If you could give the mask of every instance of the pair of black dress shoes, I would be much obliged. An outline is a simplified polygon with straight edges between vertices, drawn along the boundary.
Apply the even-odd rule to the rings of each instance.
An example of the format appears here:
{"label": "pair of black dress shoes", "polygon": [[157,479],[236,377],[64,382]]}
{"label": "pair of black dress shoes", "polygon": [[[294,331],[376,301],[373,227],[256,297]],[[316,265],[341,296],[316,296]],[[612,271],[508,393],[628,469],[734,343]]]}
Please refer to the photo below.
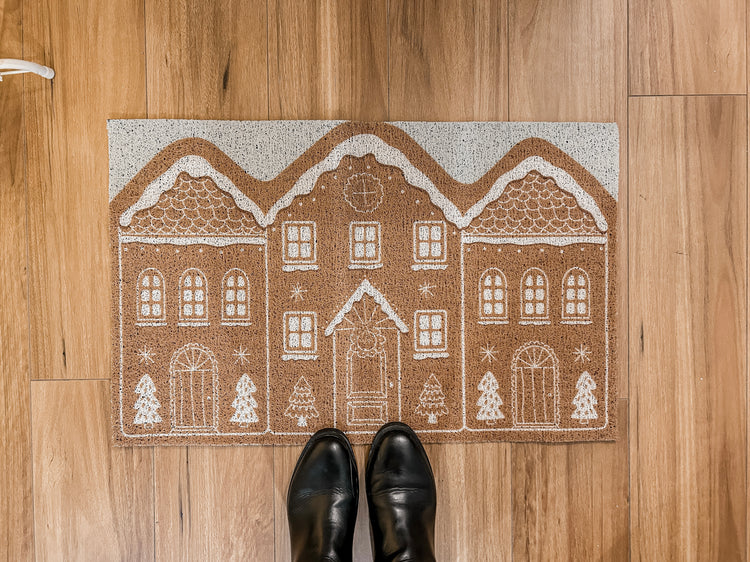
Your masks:
{"label": "pair of black dress shoes", "polygon": [[[382,427],[375,436],[368,456],[365,477],[375,562],[434,561],[434,531],[436,504],[436,487],[430,463],[421,442],[410,427],[401,423],[391,423]],[[335,429],[322,429],[313,436],[302,451],[291,479],[287,499],[287,508],[291,539],[292,559],[296,562],[310,561],[351,562],[353,537],[358,504],[359,489],[357,468],[351,445],[343,433]]]}

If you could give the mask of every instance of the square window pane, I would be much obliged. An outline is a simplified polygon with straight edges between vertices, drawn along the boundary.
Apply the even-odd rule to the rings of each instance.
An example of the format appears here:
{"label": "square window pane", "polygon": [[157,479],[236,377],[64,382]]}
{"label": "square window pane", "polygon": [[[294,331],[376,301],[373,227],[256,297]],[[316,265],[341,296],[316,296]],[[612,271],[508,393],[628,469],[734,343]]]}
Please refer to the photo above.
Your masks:
{"label": "square window pane", "polygon": [[431,256],[434,257],[440,257],[442,254],[442,243],[438,242],[435,242],[431,244]]}
{"label": "square window pane", "polygon": [[501,316],[504,314],[504,307],[503,303],[499,302],[496,302],[494,306],[494,311],[496,315]]}
{"label": "square window pane", "polygon": [[237,291],[237,301],[241,302],[245,302],[246,300],[246,291],[241,289]]}
{"label": "square window pane", "polygon": [[225,300],[228,302],[233,302],[235,299],[235,291],[231,289],[230,289],[226,291],[225,296]]}
{"label": "square window pane", "polygon": [[141,291],[141,301],[149,302],[150,291],[147,289]]}
{"label": "square window pane", "polygon": [[288,321],[288,329],[290,332],[294,332],[299,331],[299,316],[295,315],[290,315],[287,317]]}
{"label": "square window pane", "polygon": [[159,317],[162,315],[162,308],[160,304],[155,304],[150,308],[152,308],[152,312],[154,316]]}
{"label": "square window pane", "polygon": [[419,316],[418,321],[419,326],[420,330],[425,330],[429,329],[429,317],[427,314],[423,314]]}
{"label": "square window pane", "polygon": [[301,334],[301,347],[308,349],[312,349],[312,334],[308,332],[306,332]]}
{"label": "square window pane", "polygon": [[442,332],[440,331],[436,331],[432,332],[431,342],[433,347],[438,347],[442,346]]}
{"label": "square window pane", "polygon": [[366,230],[366,237],[367,241],[374,241],[376,240],[377,228],[374,226],[368,226]]}
{"label": "square window pane", "polygon": [[580,315],[586,315],[587,313],[586,307],[586,303],[581,302],[577,304],[577,313]]}
{"label": "square window pane", "polygon": [[496,287],[501,287],[504,285],[500,276],[495,276],[494,282]]}
{"label": "square window pane", "polygon": [[566,292],[566,299],[569,300],[574,300],[575,298],[576,293],[575,289],[567,289]]}
{"label": "square window pane", "polygon": [[492,313],[492,304],[488,302],[485,302],[483,306],[483,314],[487,315],[491,315]]}
{"label": "square window pane", "polygon": [[528,301],[533,300],[534,296],[534,292],[533,289],[526,289],[524,292],[524,299]]}
{"label": "square window pane", "polygon": [[545,297],[545,290],[543,289],[536,289],[535,294],[536,301],[537,300],[543,300]]}
{"label": "square window pane", "polygon": [[297,226],[288,226],[287,233],[287,240],[290,241],[297,241],[299,238],[299,231]]}
{"label": "square window pane", "polygon": [[310,258],[312,255],[312,247],[310,243],[309,242],[305,242],[301,244],[300,252],[300,256],[303,258]]}
{"label": "square window pane", "polygon": [[193,312],[193,309],[192,304],[185,304],[183,308],[183,312],[184,316],[188,317],[192,316]]}
{"label": "square window pane", "polygon": [[235,305],[233,304],[228,304],[225,309],[226,311],[226,316],[230,316],[228,317],[234,316],[235,312]]}
{"label": "square window pane", "polygon": [[183,301],[192,301],[193,299],[193,293],[191,290],[187,289],[183,291]]}
{"label": "square window pane", "polygon": [[312,238],[312,231],[311,227],[307,226],[302,226],[300,229],[300,239],[303,241],[310,241]]}
{"label": "square window pane", "polygon": [[484,300],[491,300],[492,298],[492,293],[493,293],[491,289],[485,289],[483,292],[483,296]]}
{"label": "square window pane", "polygon": [[545,308],[544,303],[537,303],[536,306],[535,311],[536,315],[544,315],[545,313]]}
{"label": "square window pane", "polygon": [[442,238],[442,226],[436,225],[431,227],[431,238],[433,241],[436,240],[441,240]]}
{"label": "square window pane", "polygon": [[204,301],[204,291],[201,289],[196,289],[195,292],[195,301],[201,302]]}
{"label": "square window pane", "polygon": [[494,292],[494,296],[495,300],[503,300],[504,296],[504,290],[502,289],[496,289]]}
{"label": "square window pane", "polygon": [[309,316],[303,316],[301,319],[301,331],[307,332],[311,332],[312,330],[312,318]]}
{"label": "square window pane", "polygon": [[151,291],[151,295],[152,301],[161,301],[162,297],[162,295],[161,290],[157,289]]}
{"label": "square window pane", "polygon": [[436,330],[441,329],[443,324],[443,320],[442,315],[436,314],[432,316],[431,321],[431,325],[432,329]]}
{"label": "square window pane", "polygon": [[375,258],[377,254],[376,249],[376,245],[373,243],[367,243],[365,253],[367,258],[373,259]]}
{"label": "square window pane", "polygon": [[533,303],[527,302],[525,305],[524,309],[524,313],[527,315],[532,315],[534,310]]}
{"label": "square window pane", "polygon": [[355,226],[354,231],[354,237],[355,241],[363,241],[364,239],[364,227],[360,226]]}
{"label": "square window pane", "polygon": [[429,247],[430,247],[429,243],[425,242],[421,242],[419,243],[418,252],[418,256],[424,258],[429,257]]}
{"label": "square window pane", "polygon": [[364,249],[364,244],[362,243],[355,243],[354,250],[354,254],[355,258],[359,258],[360,259],[364,257],[365,250]]}
{"label": "square window pane", "polygon": [[195,307],[195,315],[198,316],[203,316],[204,314],[204,305],[202,304],[196,304]]}
{"label": "square window pane", "polygon": [[418,227],[418,237],[420,241],[425,241],[429,240],[429,227],[425,225],[422,225]]}
{"label": "square window pane", "polygon": [[428,331],[420,331],[419,334],[419,343],[420,347],[429,347],[430,343],[430,332]]}
{"label": "square window pane", "polygon": [[141,307],[141,315],[144,316],[149,316],[150,314],[150,306],[147,304],[142,304]]}
{"label": "square window pane", "polygon": [[299,348],[300,344],[300,335],[297,333],[290,333],[288,336],[288,347],[292,349]]}
{"label": "square window pane", "polygon": [[566,314],[571,315],[575,314],[575,304],[572,302],[568,302],[566,305]]}
{"label": "square window pane", "polygon": [[583,300],[587,298],[587,293],[586,289],[578,289],[577,293],[577,297],[579,300]]}
{"label": "square window pane", "polygon": [[293,258],[298,258],[299,256],[299,244],[295,242],[296,243],[289,243],[287,246],[287,251],[288,257]]}
{"label": "square window pane", "polygon": [[246,316],[247,312],[247,310],[246,305],[240,303],[237,307],[237,314],[240,316]]}

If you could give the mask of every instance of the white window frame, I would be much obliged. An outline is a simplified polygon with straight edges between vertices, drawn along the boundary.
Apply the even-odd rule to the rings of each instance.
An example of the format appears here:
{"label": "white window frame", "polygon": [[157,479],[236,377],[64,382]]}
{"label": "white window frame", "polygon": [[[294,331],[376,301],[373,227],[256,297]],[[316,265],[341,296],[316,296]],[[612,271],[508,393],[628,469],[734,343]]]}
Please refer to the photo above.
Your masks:
{"label": "white window frame", "polygon": [[[381,223],[372,221],[356,221],[350,223],[349,229],[350,262],[349,269],[375,269],[383,267],[382,260],[382,238]],[[376,237],[375,235],[376,256],[372,258],[365,257],[361,258],[356,257],[356,248],[358,244],[362,244],[365,249],[368,243],[372,243],[367,240],[367,229],[375,228]],[[357,228],[362,228],[364,233],[365,238],[361,241],[355,240],[355,233]]]}
{"label": "white window frame", "polygon": [[[286,311],[283,316],[283,327],[284,337],[283,341],[284,347],[284,353],[281,359],[285,361],[292,360],[312,360],[318,358],[317,351],[317,314],[313,311]],[[303,317],[311,318],[312,322],[312,329],[310,332],[312,336],[312,348],[308,349],[302,349],[294,348],[289,345],[289,337],[290,333],[289,326],[289,318],[296,316],[301,327]],[[308,332],[300,329],[294,333],[299,333]]]}
{"label": "white window frame", "polygon": [[[287,221],[282,223],[282,260],[284,264],[282,268],[285,272],[297,271],[316,270],[320,267],[317,264],[317,240],[316,223],[313,221]],[[308,258],[293,258],[288,255],[288,248],[290,243],[299,244],[299,238],[302,227],[309,227],[311,231],[311,256]],[[289,241],[289,234],[290,228],[298,228],[298,240]]]}
{"label": "white window frame", "polygon": [[[222,325],[245,326],[251,325],[250,318],[250,297],[248,288],[249,286],[249,279],[246,273],[242,269],[236,268],[231,268],[225,274],[222,280]],[[229,306],[236,306],[238,302],[243,302],[238,300],[238,292],[244,289],[245,297],[244,304],[246,312],[242,315],[236,312],[230,315],[226,308]],[[233,288],[227,285],[230,275],[236,280],[243,279],[245,284],[243,288],[239,288],[238,282]]]}
{"label": "white window frame", "polygon": [[[488,324],[507,324],[509,320],[508,301],[508,285],[507,280],[504,274],[500,269],[492,267],[485,270],[481,275],[479,279],[479,324],[487,325]],[[495,277],[500,277],[502,281],[503,296],[502,301],[495,299],[494,291],[498,290],[493,281],[491,288],[485,287],[485,279]],[[498,315],[494,313],[494,303],[502,302],[503,308],[503,314]],[[484,311],[484,306],[488,302],[493,302],[493,314],[487,314]],[[492,299],[486,299],[483,292],[487,290],[493,291]]]}
{"label": "white window frame", "polygon": [[[411,266],[413,270],[447,269],[447,224],[443,221],[415,221],[413,224],[413,258],[415,263]],[[431,257],[420,257],[419,252],[420,245],[426,242],[420,239],[420,227],[427,227],[429,233],[428,238],[426,243],[429,244],[430,254],[432,254],[432,246],[437,242],[432,239],[433,228],[438,227],[441,229],[441,256],[437,258]]]}
{"label": "white window frame", "polygon": [[[583,269],[579,267],[571,267],[564,275],[562,279],[561,308],[561,324],[591,324],[591,289],[590,278],[587,272]],[[573,289],[570,289],[567,283],[568,279],[571,275],[575,276],[577,281],[579,276],[583,276],[586,284],[582,287],[576,282]],[[576,312],[572,314],[566,313],[567,304],[573,302],[576,306]],[[586,308],[586,314],[581,314],[577,312],[578,304],[584,301]],[[575,290],[575,295],[573,299],[568,298],[568,290]],[[580,299],[580,289],[585,290],[585,297]]]}
{"label": "white window frame", "polygon": [[[147,268],[140,273],[137,279],[136,306],[136,313],[136,326],[166,326],[166,295],[164,277],[158,269],[154,268]],[[145,275],[151,279],[158,278],[160,284],[159,288],[154,290],[151,280],[147,289],[142,285]],[[158,316],[152,315],[153,307],[156,303],[161,307],[161,311]],[[161,300],[153,300],[153,292],[157,290],[161,292]],[[142,306],[147,306],[149,311],[148,315],[142,314]],[[148,299],[142,299],[144,291],[148,293]]]}
{"label": "white window frame", "polygon": [[[182,273],[179,282],[179,326],[205,326],[209,325],[208,306],[208,291],[206,275],[200,270],[196,268],[189,268]],[[202,281],[201,289],[203,297],[202,304],[204,312],[201,316],[193,315],[186,316],[184,312],[184,305],[189,304],[192,306],[195,301],[194,296],[194,288],[192,285],[192,277],[199,276]],[[190,275],[191,281],[189,286],[184,283],[188,275]],[[190,300],[186,299],[187,293],[186,291],[190,291]]]}
{"label": "white window frame", "polygon": [[[545,271],[537,267],[530,267],[522,274],[520,282],[520,295],[521,317],[520,324],[528,324],[539,325],[550,324],[549,289],[549,281]],[[526,298],[526,293],[527,287],[525,282],[528,275],[532,275],[536,276],[541,275],[544,280],[544,296],[542,300],[538,299],[537,294],[539,287],[535,280],[532,286],[533,296],[530,300]],[[535,312],[530,315],[525,312],[526,303],[533,303],[535,310],[537,304],[543,301],[544,307],[544,316],[539,315]]]}
{"label": "white window frame", "polygon": [[[449,356],[447,351],[448,347],[447,310],[417,310],[414,314],[414,359],[445,358]],[[426,329],[420,328],[420,318],[424,316],[428,316],[429,327],[427,329],[430,334],[430,341],[432,341],[432,333],[438,330],[432,326],[434,316],[441,316],[441,326],[439,329],[442,335],[442,345],[438,346],[431,345],[427,346],[420,345],[420,333]]]}

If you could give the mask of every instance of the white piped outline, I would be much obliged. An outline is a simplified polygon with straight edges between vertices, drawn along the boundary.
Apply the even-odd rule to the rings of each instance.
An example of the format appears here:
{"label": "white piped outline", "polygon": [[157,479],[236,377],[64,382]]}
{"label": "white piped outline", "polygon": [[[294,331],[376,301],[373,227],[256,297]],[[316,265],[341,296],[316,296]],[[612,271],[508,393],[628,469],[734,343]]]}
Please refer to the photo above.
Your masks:
{"label": "white piped outline", "polygon": [[395,312],[382,293],[375,288],[366,278],[354,292],[326,328],[324,332],[325,336],[330,336],[333,332],[338,324],[342,322],[344,317],[351,309],[354,303],[361,301],[364,295],[367,294],[372,297],[382,310],[396,325],[399,330],[403,333],[408,333],[408,327]]}

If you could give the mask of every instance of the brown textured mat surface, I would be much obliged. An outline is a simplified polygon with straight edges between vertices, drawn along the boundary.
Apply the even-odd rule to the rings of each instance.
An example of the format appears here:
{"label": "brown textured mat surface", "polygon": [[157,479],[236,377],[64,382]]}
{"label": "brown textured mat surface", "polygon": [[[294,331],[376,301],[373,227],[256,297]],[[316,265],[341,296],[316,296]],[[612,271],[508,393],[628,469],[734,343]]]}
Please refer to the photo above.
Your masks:
{"label": "brown textured mat surface", "polygon": [[551,143],[533,136],[519,141],[471,184],[455,180],[420,143],[396,126],[383,123],[346,123],[333,127],[270,180],[257,180],[213,143],[194,136],[168,143],[111,199],[113,385],[113,431],[118,444],[178,444],[303,443],[316,429],[336,425],[355,442],[367,442],[382,423],[399,419],[411,425],[425,441],[533,440],[538,441],[602,440],[615,438],[614,337],[616,200],[587,169]]}

